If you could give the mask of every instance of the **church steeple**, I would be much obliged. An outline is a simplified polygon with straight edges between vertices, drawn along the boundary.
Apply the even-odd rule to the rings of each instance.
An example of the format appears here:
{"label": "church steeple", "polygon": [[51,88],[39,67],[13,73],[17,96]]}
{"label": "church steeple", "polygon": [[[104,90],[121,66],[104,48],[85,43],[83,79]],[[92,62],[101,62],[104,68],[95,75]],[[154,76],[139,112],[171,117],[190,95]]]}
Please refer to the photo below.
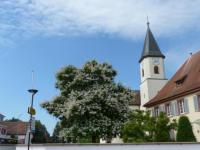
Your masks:
{"label": "church steeple", "polygon": [[150,29],[149,24],[150,24],[148,20],[147,21],[147,30],[144,44],[142,54],[140,59],[139,62],[141,62],[144,58],[149,57],[158,57],[165,58],[165,57],[160,50],[160,49]]}
{"label": "church steeple", "polygon": [[140,70],[141,82],[140,87],[141,105],[141,109],[146,109],[142,106],[154,97],[162,87],[166,84],[167,80],[165,76],[164,57],[165,59],[165,57],[160,50],[160,49],[150,29],[149,25],[149,21],[147,19],[147,31],[146,35],[143,49],[141,57],[139,63],[140,61]]}

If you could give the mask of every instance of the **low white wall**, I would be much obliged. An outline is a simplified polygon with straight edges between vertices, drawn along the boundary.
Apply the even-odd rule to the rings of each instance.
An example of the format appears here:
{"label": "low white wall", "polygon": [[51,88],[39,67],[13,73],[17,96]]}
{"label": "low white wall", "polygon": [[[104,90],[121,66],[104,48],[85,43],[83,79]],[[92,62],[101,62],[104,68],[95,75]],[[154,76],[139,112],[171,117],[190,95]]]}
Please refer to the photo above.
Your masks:
{"label": "low white wall", "polygon": [[[30,149],[31,150],[170,150],[200,150],[200,143],[151,143],[149,144],[54,144],[36,145],[32,145]],[[0,150],[27,150],[27,146],[23,145],[10,145],[4,146],[6,145],[0,145]]]}

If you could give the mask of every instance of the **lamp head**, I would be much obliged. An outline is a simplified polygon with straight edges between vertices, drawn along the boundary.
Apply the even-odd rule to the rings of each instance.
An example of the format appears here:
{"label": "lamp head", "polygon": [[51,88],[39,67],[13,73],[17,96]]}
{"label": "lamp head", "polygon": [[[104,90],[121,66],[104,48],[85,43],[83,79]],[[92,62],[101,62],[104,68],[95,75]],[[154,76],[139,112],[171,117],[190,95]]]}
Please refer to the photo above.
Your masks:
{"label": "lamp head", "polygon": [[28,92],[34,95],[35,94],[39,91],[35,89],[29,89]]}

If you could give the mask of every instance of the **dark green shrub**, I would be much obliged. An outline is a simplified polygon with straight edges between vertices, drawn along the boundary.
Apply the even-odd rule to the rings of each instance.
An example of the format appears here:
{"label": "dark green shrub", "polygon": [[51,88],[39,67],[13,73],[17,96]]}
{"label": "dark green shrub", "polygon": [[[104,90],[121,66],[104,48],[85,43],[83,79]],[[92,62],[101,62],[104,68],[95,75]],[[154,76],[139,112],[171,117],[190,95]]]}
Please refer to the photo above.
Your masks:
{"label": "dark green shrub", "polygon": [[193,133],[192,127],[190,122],[187,116],[181,116],[179,119],[178,126],[177,137],[177,141],[180,142],[196,142],[196,139]]}
{"label": "dark green shrub", "polygon": [[169,124],[170,121],[168,117],[162,112],[161,112],[159,116],[156,119],[155,135],[155,141],[158,142],[169,142],[170,140],[170,136],[169,131],[170,133],[171,128]]}

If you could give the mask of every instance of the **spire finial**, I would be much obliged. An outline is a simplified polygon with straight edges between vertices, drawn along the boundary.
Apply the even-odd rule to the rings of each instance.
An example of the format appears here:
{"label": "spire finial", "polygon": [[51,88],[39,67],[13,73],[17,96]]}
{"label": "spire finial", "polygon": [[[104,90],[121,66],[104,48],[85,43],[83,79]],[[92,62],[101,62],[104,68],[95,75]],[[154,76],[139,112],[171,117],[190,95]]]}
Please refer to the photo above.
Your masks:
{"label": "spire finial", "polygon": [[150,23],[149,22],[148,15],[147,18],[147,26],[148,28]]}

